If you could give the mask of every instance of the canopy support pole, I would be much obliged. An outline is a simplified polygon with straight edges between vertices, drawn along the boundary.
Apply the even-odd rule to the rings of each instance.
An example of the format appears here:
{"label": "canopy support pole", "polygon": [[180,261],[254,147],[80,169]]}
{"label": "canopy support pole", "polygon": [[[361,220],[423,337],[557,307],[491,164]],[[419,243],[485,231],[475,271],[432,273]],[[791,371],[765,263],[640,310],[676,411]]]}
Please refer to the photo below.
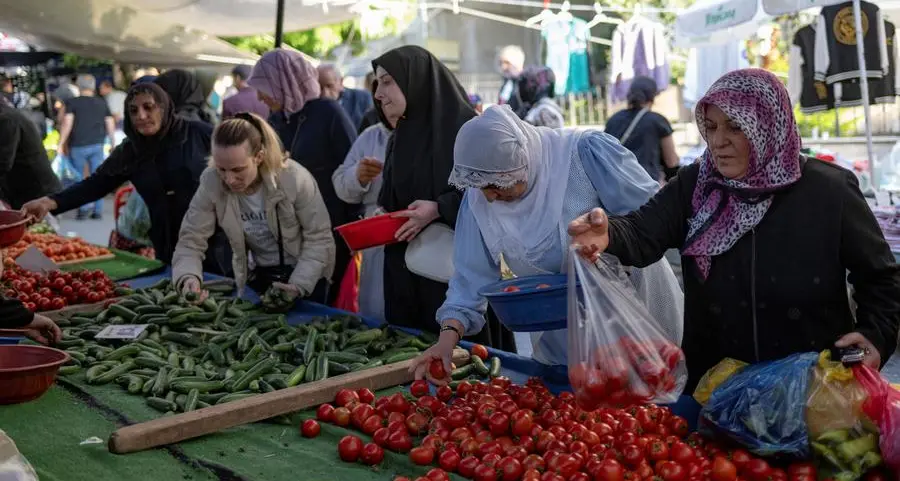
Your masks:
{"label": "canopy support pole", "polygon": [[[853,8],[855,24],[857,51],[859,69],[862,73],[860,80],[861,94],[863,102],[864,116],[870,180],[873,186],[877,185],[874,173],[875,158],[872,137],[869,84],[868,80],[863,41],[862,14],[861,9],[860,0],[853,0]],[[873,18],[870,22],[870,28],[875,27]]]}
{"label": "canopy support pole", "polygon": [[282,44],[283,36],[284,13],[285,5],[285,0],[277,0],[276,21],[275,37],[275,41],[274,48],[280,48]]}

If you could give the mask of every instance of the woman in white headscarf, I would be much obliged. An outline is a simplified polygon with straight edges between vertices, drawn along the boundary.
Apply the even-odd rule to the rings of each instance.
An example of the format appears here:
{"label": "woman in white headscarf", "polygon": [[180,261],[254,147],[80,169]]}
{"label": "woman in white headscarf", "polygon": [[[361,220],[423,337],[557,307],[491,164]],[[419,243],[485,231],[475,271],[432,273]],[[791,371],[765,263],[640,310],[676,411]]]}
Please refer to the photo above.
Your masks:
{"label": "woman in white headscarf", "polygon": [[[455,272],[450,282],[446,301],[435,316],[442,327],[439,341],[421,356],[415,366],[418,378],[422,378],[431,359],[442,359],[448,369],[451,351],[462,336],[477,332],[483,327],[487,301],[478,294],[479,289],[500,279],[499,257],[501,253],[512,271],[521,276],[566,272],[568,237],[566,230],[570,221],[598,206],[616,212],[625,213],[639,208],[657,191],[658,185],[638,163],[635,157],[612,137],[599,131],[535,127],[521,120],[507,106],[495,106],[467,122],[460,130],[454,148],[454,166],[449,182],[465,191],[456,226],[454,253]],[[630,277],[639,295],[673,341],[680,344],[682,329],[683,295],[668,261],[662,259],[646,268],[632,271]],[[564,365],[567,361],[567,330],[532,333],[535,360],[549,365]]]}

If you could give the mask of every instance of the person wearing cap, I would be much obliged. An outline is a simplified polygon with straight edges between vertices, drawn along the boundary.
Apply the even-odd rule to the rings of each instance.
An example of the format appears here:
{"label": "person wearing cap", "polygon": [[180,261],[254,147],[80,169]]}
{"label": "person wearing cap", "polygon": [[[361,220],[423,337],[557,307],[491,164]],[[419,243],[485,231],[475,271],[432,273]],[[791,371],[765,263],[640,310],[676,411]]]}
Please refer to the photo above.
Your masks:
{"label": "person wearing cap", "polygon": [[237,92],[223,101],[222,114],[223,120],[234,117],[236,113],[245,112],[249,112],[258,115],[263,118],[268,118],[270,111],[267,105],[259,100],[257,92],[254,88],[248,85],[247,81],[250,77],[251,67],[246,65],[237,65],[231,72]]}
{"label": "person wearing cap", "polygon": [[[60,129],[59,153],[69,156],[79,181],[84,175],[84,171],[88,166],[90,174],[94,173],[105,159],[104,146],[105,139],[109,139],[111,145],[116,146],[115,129],[115,120],[105,100],[95,95],[96,79],[90,74],[79,75],[76,82],[80,92],[79,96],[65,101],[65,112]],[[92,219],[102,219],[102,198],[93,203]],[[76,218],[82,220],[89,214],[83,205],[79,210]]]}
{"label": "person wearing cap", "polygon": [[616,113],[607,121],[605,132],[615,137],[629,150],[634,153],[640,163],[653,179],[661,182],[672,178],[678,170],[679,160],[672,135],[673,130],[668,120],[660,114],[652,111],[653,102],[658,92],[655,81],[648,77],[636,77],[627,93],[628,108]]}

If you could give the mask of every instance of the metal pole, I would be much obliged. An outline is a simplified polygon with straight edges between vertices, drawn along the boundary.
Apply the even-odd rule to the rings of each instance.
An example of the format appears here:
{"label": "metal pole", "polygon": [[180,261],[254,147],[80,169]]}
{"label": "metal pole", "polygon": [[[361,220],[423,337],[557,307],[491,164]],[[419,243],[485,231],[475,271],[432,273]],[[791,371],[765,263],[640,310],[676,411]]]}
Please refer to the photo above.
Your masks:
{"label": "metal pole", "polygon": [[[871,129],[870,98],[869,88],[863,41],[862,16],[860,0],[853,0],[853,8],[855,24],[858,62],[860,71],[862,72],[860,82],[865,124],[869,171],[871,181],[873,186],[877,184],[874,173],[874,166],[875,160]],[[871,30],[877,27],[874,23],[875,19],[870,19],[869,25]]]}
{"label": "metal pole", "polygon": [[283,32],[284,14],[285,4],[285,0],[277,0],[276,20],[275,41],[275,48],[280,48],[282,44]]}

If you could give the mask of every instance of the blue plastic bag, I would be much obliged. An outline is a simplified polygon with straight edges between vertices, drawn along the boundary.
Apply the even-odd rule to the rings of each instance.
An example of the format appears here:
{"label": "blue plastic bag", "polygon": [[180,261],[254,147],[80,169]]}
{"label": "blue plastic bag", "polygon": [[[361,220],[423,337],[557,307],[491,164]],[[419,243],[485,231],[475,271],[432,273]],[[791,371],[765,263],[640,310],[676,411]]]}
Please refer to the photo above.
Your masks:
{"label": "blue plastic bag", "polygon": [[727,437],[760,456],[779,454],[806,458],[809,454],[808,433],[805,420],[806,400],[812,369],[818,358],[818,353],[803,353],[789,356],[779,360],[751,365],[730,377],[713,391],[707,403],[701,411],[700,429],[707,434]]}

